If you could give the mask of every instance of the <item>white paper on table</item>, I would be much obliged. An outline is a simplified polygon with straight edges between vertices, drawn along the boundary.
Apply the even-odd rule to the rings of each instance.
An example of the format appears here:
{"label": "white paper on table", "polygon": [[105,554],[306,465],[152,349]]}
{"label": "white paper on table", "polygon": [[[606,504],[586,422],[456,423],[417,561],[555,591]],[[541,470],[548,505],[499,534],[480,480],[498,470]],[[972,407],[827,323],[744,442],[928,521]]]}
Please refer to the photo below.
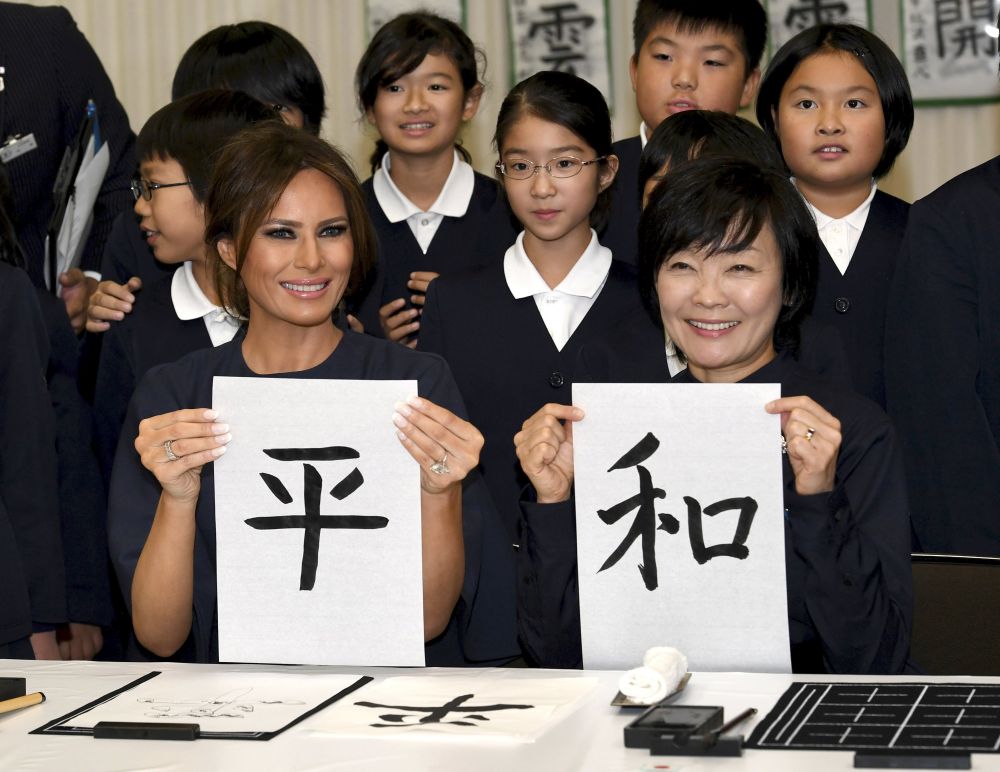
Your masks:
{"label": "white paper on table", "polygon": [[[318,673],[222,673],[207,670],[196,672],[165,671],[62,723],[59,728],[59,734],[71,729],[92,729],[100,721],[153,723],[166,722],[197,723],[204,735],[213,734],[264,735],[279,732],[288,725],[359,681],[359,676]],[[356,692],[349,695],[356,699]]]}
{"label": "white paper on table", "polygon": [[[784,517],[779,417],[765,413],[764,404],[781,396],[779,384],[573,384],[573,401],[587,416],[573,426],[579,586],[583,659],[586,668],[629,668],[642,661],[644,650],[657,645],[675,646],[688,656],[690,670],[791,671],[785,572]],[[696,513],[722,500],[751,498],[758,504],[745,545],[749,553],[743,559],[720,554],[699,565],[693,554],[687,497],[697,502]],[[643,537],[639,535],[615,564],[601,570],[637,521],[638,506],[608,525],[597,514],[639,494],[640,466],[650,473],[652,487],[664,491],[655,501],[653,523],[647,530],[654,540],[655,561],[643,561]],[[727,509],[711,517],[700,515],[705,547],[733,543],[743,509]],[[651,432],[659,447],[643,461],[608,470]],[[672,515],[676,520],[676,533],[667,532],[659,515]]]}
{"label": "white paper on table", "polygon": [[493,671],[477,676],[443,674],[391,677],[339,702],[316,717],[309,727],[315,732],[367,736],[442,733],[458,737],[493,738],[530,743],[574,710],[583,698],[595,688],[600,679],[588,676],[572,676],[552,678],[512,678],[506,673]]}
{"label": "white paper on table", "polygon": [[[418,466],[401,445],[391,418],[395,403],[417,393],[417,382],[215,377],[212,403],[234,437],[215,466],[219,649],[221,661],[357,665],[424,665],[420,487]],[[304,557],[310,553],[301,519],[292,527],[262,530],[246,523],[249,518],[305,517],[304,495],[309,477],[322,480],[317,492],[319,517],[362,516],[365,527],[321,527],[312,590],[302,589]],[[322,449],[336,446],[354,449],[358,457],[338,460],[279,460],[265,454],[265,449]],[[270,475],[271,484],[284,487],[284,504],[261,475]],[[364,478],[361,486],[345,494],[359,474]]]}

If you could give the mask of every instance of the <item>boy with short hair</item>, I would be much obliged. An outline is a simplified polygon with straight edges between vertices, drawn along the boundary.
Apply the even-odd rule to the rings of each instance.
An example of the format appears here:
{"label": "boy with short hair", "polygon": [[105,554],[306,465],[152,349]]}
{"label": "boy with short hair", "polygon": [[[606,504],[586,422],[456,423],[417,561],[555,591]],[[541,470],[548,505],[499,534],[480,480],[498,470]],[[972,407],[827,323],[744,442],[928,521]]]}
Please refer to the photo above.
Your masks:
{"label": "boy with short hair", "polygon": [[640,201],[638,186],[639,157],[646,141],[661,121],[675,113],[690,109],[717,110],[733,114],[752,102],[760,77],[759,65],[767,38],[767,16],[759,0],[639,0],[633,22],[634,53],[630,61],[630,76],[642,122],[637,136],[615,142],[614,149],[620,163],[608,226],[601,239],[617,258],[635,265]]}

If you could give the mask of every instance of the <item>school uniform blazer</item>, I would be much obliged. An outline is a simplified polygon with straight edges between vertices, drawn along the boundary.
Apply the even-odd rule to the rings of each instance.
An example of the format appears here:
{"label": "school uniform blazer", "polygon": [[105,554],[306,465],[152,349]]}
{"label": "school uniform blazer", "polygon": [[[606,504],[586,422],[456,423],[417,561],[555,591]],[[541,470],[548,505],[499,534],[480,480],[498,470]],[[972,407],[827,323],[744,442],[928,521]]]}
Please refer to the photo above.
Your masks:
{"label": "school uniform blazer", "polygon": [[910,207],[905,201],[878,190],[872,201],[869,215],[846,274],[842,274],[824,247],[820,256],[816,298],[811,316],[834,328],[840,334],[849,363],[851,380],[856,391],[886,408],[883,359],[885,314],[891,282]]}
{"label": "school uniform blazer", "polygon": [[638,260],[638,227],[641,210],[641,196],[638,186],[639,163],[642,149],[641,140],[639,135],[613,143],[613,153],[619,157],[619,168],[612,189],[612,199],[608,223],[600,236],[601,244],[612,250],[614,258],[635,266]]}
{"label": "school uniform blazer", "polygon": [[141,291],[142,301],[134,303],[134,311],[115,324],[105,333],[96,383],[94,405],[94,442],[104,481],[109,483],[121,428],[136,385],[147,371],[158,365],[175,361],[193,351],[213,346],[203,319],[181,320],[177,315],[171,297],[172,277],[166,277]]}
{"label": "school uniform blazer", "polygon": [[[197,351],[173,363],[153,368],[141,379],[129,408],[115,462],[108,507],[109,540],[113,564],[125,599],[131,612],[131,585],[137,562],[152,524],[162,488],[153,475],[144,468],[132,445],[141,419],[174,410],[211,404],[213,376],[256,377],[242,357],[242,334],[227,344]],[[466,566],[462,592],[445,633],[425,645],[427,665],[456,666],[509,659],[517,655],[513,560],[500,537],[485,489],[473,472],[463,487],[463,533]],[[418,380],[418,394],[464,417],[463,403],[446,364],[438,357],[412,351],[403,346],[347,331],[329,358],[310,370],[267,377]],[[195,512],[194,585],[192,633],[186,647],[196,662],[218,662],[214,465],[206,464],[202,470],[200,494]]]}
{"label": "school uniform blazer", "polygon": [[55,416],[59,512],[66,569],[67,613],[70,621],[102,625],[110,624],[112,617],[107,551],[105,490],[92,446],[90,406],[85,403],[77,387],[78,342],[67,317],[64,303],[46,290],[35,288],[45,325],[50,346],[46,377],[51,404]]}
{"label": "school uniform blazer", "polygon": [[358,309],[356,313],[368,333],[383,337],[377,310],[386,303],[399,298],[405,298],[407,308],[413,307],[409,299],[413,293],[406,285],[413,271],[430,271],[446,275],[501,261],[506,251],[519,232],[501,189],[495,180],[476,172],[473,191],[466,214],[462,218],[443,217],[426,254],[422,252],[406,220],[390,223],[375,196],[373,182],[370,177],[362,187],[378,240],[378,263],[368,291],[361,301],[353,301]]}
{"label": "school uniform blazer", "polygon": [[960,175],[912,206],[893,281],[886,320],[885,363],[888,408],[902,436],[909,480],[915,543],[921,551],[1000,556],[1000,324],[996,323],[1000,299],[1000,165],[999,156]]}
{"label": "school uniform blazer", "polygon": [[0,262],[0,314],[5,330],[0,337],[0,645],[31,636],[34,623],[49,628],[66,621],[65,575],[60,535],[55,429],[52,408],[45,382],[49,343],[30,279],[22,270]]}
{"label": "school uniform blazer", "polygon": [[42,7],[0,2],[0,49],[5,67],[4,88],[0,93],[0,141],[13,134],[33,134],[39,147],[4,164],[11,181],[15,203],[13,217],[33,283],[44,287],[44,235],[54,207],[52,190],[64,152],[75,138],[90,98],[97,104],[102,138],[109,144],[110,164],[94,207],[94,222],[79,266],[85,270],[97,270],[114,217],[132,204],[129,183],[135,165],[134,138],[126,115],[99,60],[67,10],[61,7]]}
{"label": "school uniform blazer", "polygon": [[483,433],[486,443],[480,457],[481,469],[512,543],[517,543],[520,493],[527,481],[519,467],[512,440],[524,421],[549,401],[569,405],[579,347],[626,317],[639,303],[634,269],[613,259],[605,285],[588,312],[561,351],[557,350],[531,296],[515,300],[506,282],[502,260],[476,271],[438,278],[430,286],[423,315],[418,348],[442,355],[449,364],[469,411],[470,420]]}
{"label": "school uniform blazer", "polygon": [[[868,673],[899,673],[906,666],[912,621],[912,594],[906,494],[902,460],[889,419],[873,402],[808,373],[787,354],[782,354],[741,382],[750,383],[780,382],[782,396],[809,395],[839,419],[843,428],[834,490],[827,494],[801,495],[796,492],[794,477],[787,456],[782,456],[785,514],[785,557],[792,667],[795,672]],[[521,638],[531,658],[542,667],[581,667],[581,653],[574,502],[540,504],[522,501],[523,533],[518,559],[519,623]],[[697,383],[689,371],[683,371],[670,382]]]}

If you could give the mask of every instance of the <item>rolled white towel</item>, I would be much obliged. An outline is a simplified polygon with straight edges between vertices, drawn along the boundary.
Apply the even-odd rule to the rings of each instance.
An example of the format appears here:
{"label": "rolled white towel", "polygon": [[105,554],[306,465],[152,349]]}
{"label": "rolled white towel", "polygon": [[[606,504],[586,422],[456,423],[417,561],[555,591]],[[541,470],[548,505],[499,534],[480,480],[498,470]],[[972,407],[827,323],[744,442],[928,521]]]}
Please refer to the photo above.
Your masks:
{"label": "rolled white towel", "polygon": [[619,691],[626,697],[636,702],[647,704],[655,703],[665,698],[668,693],[667,681],[660,672],[650,667],[643,666],[626,671],[619,680]]}
{"label": "rolled white towel", "polygon": [[661,673],[666,681],[669,693],[675,690],[687,671],[688,663],[686,656],[680,651],[673,647],[654,647],[647,650],[643,662],[644,666],[649,667]]}

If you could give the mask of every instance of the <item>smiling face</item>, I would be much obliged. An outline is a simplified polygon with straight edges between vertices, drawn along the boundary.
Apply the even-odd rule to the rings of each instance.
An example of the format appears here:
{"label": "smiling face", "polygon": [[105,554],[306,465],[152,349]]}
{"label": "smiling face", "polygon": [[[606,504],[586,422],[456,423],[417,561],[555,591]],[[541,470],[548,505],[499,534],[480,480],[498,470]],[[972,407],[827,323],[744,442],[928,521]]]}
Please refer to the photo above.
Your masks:
{"label": "smiling face", "polygon": [[854,55],[839,50],[815,54],[805,59],[797,66],[782,88],[775,121],[783,156],[801,191],[810,200],[812,191],[824,194],[859,191],[863,198],[870,189],[873,173],[882,155],[885,144],[885,122],[878,89],[872,77]]}
{"label": "smiling face", "polygon": [[[159,261],[169,264],[176,264],[195,259],[203,259],[205,252],[204,235],[205,223],[203,206],[195,197],[189,184],[155,189],[149,202],[141,197],[135,201],[134,210],[141,219],[140,226],[150,247]],[[183,167],[173,158],[157,158],[143,161],[140,167],[140,176],[149,182],[164,184],[183,182],[188,178]]]}
{"label": "smiling face", "polygon": [[704,251],[681,251],[664,261],[657,276],[656,289],[663,324],[671,340],[683,351],[692,374],[702,382],[738,382],[774,358],[774,329],[782,304],[782,263],[778,247],[770,226],[765,225],[751,246],[743,252],[706,255]]}
{"label": "smiling face", "polygon": [[[353,244],[344,198],[337,184],[324,174],[313,169],[305,169],[297,174],[285,189],[274,208],[255,233],[242,263],[241,279],[248,294],[252,324],[280,323],[306,327],[327,324],[349,281],[353,257]],[[218,244],[220,255],[230,267],[236,268],[236,258],[232,241],[222,239]]]}
{"label": "smiling face", "polygon": [[[537,169],[532,177],[522,180],[503,177],[505,191],[512,210],[525,229],[525,250],[532,256],[532,242],[563,243],[569,253],[580,256],[590,240],[590,216],[599,194],[612,183],[617,167],[617,159],[612,155],[606,162],[586,164],[573,178],[554,178],[543,169]],[[524,113],[504,134],[500,160],[507,165],[520,161],[541,165],[560,157],[574,157],[584,161],[593,161],[597,154],[582,138],[564,126]]]}
{"label": "smiling face", "polygon": [[460,74],[453,61],[444,54],[428,54],[417,68],[393,82],[379,88],[373,106],[365,112],[368,121],[375,126],[392,152],[416,156],[440,154],[451,151],[463,121],[470,120],[477,112],[481,91],[478,86],[465,92]]}
{"label": "smiling face", "polygon": [[661,24],[654,28],[630,63],[630,75],[639,113],[651,133],[666,117],[690,109],[716,110],[734,114],[752,100],[760,75],[756,68],[747,76],[744,55],[735,34],[708,27],[699,32],[680,31],[673,22]]}

